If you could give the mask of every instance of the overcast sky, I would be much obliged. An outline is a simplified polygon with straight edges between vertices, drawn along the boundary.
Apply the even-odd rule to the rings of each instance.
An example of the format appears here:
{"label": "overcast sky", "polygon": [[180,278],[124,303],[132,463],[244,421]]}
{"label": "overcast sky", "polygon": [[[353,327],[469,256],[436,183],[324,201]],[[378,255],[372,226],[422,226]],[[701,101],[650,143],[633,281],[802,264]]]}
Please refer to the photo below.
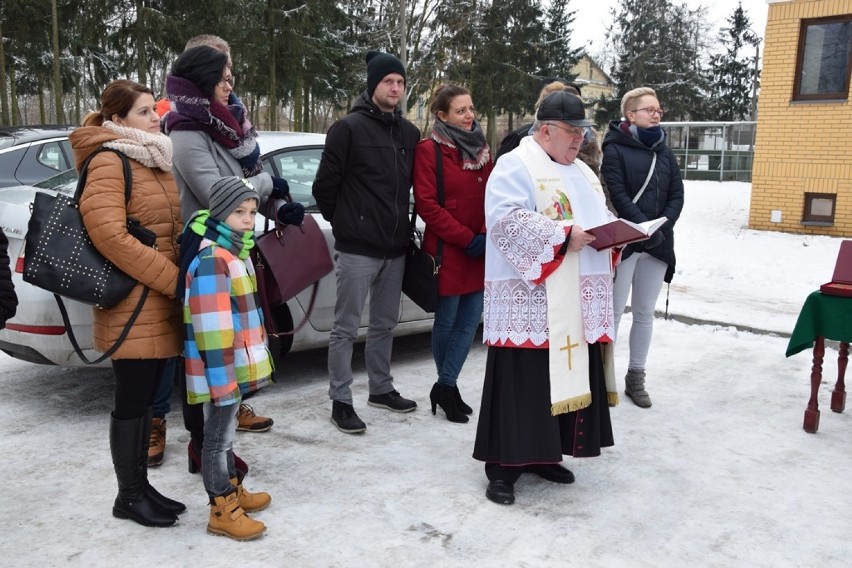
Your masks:
{"label": "overcast sky", "polygon": [[[591,42],[589,51],[593,54],[600,50],[604,36],[612,20],[610,10],[619,4],[618,0],[573,0],[569,6],[576,14],[572,36],[573,44],[579,46]],[[693,9],[703,5],[708,8],[708,15],[711,29],[717,30],[725,24],[727,17],[731,15],[738,4],[738,0],[672,0],[676,3],[684,3]],[[766,22],[768,6],[765,0],[742,0],[742,4],[752,23],[752,27],[763,38]]]}

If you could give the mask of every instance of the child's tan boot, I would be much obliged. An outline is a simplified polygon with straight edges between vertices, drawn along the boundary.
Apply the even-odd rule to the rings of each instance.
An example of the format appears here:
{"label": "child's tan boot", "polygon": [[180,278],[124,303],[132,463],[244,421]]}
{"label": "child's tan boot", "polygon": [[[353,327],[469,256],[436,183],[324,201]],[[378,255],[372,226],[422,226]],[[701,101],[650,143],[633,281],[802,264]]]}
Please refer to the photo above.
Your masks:
{"label": "child's tan boot", "polygon": [[209,521],[207,529],[208,533],[215,535],[226,536],[235,540],[244,541],[251,540],[261,536],[266,530],[265,525],[261,522],[250,518],[240,506],[236,490],[227,495],[214,497],[211,504]]}
{"label": "child's tan boot", "polygon": [[232,485],[236,487],[236,491],[239,504],[245,512],[255,512],[260,511],[268,507],[271,502],[271,496],[265,492],[258,492],[254,493],[248,492],[236,477],[230,480]]}

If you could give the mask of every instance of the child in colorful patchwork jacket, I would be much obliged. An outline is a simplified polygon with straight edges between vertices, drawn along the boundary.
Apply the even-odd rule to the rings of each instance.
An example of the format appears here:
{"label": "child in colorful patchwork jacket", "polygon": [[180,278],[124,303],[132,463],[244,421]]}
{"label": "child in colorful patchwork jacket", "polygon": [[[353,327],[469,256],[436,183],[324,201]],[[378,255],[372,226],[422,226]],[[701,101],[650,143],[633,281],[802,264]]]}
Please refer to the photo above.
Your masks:
{"label": "child in colorful patchwork jacket", "polygon": [[210,191],[210,209],[197,211],[187,222],[181,241],[181,269],[185,274],[185,291],[177,291],[184,297],[185,355],[188,403],[204,405],[204,440],[202,450],[202,476],[211,507],[207,532],[240,540],[251,540],[264,534],[265,525],[245,514],[266,508],[272,500],[268,493],[250,493],[245,490],[235,468],[232,445],[235,435],[236,413],[243,395],[263,387],[272,381],[273,365],[258,301],[255,269],[248,259],[250,250],[254,245],[254,229],[259,201],[258,192],[250,181],[236,177],[224,177],[215,182]]}

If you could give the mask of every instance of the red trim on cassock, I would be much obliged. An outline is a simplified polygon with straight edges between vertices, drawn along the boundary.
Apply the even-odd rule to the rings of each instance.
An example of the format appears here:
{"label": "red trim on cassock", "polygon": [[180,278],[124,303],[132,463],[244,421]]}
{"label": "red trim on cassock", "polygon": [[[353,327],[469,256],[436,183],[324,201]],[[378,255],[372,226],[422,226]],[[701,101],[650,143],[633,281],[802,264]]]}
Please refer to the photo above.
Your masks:
{"label": "red trim on cassock", "polygon": [[[535,285],[539,285],[546,280],[546,278],[556,270],[564,259],[564,255],[560,255],[558,252],[565,243],[561,243],[560,245],[554,246],[554,259],[551,261],[542,265],[541,276],[531,282]],[[566,237],[566,241],[570,238],[570,234],[573,226],[564,227]]]}

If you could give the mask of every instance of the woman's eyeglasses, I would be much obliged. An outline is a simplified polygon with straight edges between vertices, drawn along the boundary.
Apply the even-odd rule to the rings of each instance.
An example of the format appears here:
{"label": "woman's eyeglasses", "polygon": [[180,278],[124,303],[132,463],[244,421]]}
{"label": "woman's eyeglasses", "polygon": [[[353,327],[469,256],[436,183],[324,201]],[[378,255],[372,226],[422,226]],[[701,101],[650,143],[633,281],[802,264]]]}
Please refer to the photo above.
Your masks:
{"label": "woman's eyeglasses", "polygon": [[232,75],[219,81],[218,86],[218,87],[223,88],[225,88],[227,84],[228,85],[232,88],[234,87],[236,79],[234,75]]}
{"label": "woman's eyeglasses", "polygon": [[661,119],[663,117],[666,111],[662,109],[657,109],[649,107],[643,108],[635,109],[631,112],[636,112],[643,111],[650,116],[658,115]]}

